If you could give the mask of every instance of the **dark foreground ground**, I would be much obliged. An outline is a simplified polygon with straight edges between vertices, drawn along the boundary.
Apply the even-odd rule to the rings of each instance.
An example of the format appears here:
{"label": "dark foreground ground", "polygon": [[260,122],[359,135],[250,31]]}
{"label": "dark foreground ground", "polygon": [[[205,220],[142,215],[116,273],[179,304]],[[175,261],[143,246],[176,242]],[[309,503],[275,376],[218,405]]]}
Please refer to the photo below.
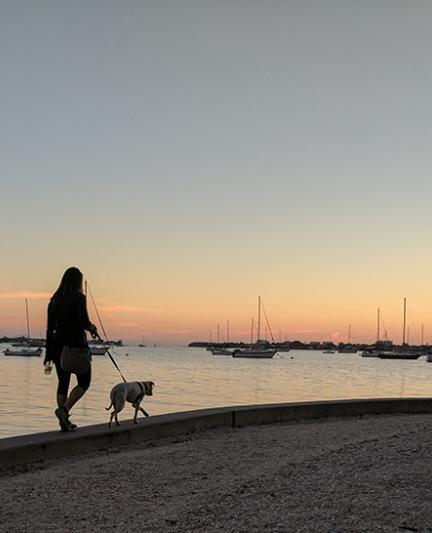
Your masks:
{"label": "dark foreground ground", "polygon": [[156,532],[218,531],[229,532],[432,532],[432,417],[427,415],[404,415],[400,416],[374,416],[210,431],[138,446],[91,454],[77,458],[52,461],[23,470],[3,472],[0,479],[0,531],[10,532],[87,531]]}

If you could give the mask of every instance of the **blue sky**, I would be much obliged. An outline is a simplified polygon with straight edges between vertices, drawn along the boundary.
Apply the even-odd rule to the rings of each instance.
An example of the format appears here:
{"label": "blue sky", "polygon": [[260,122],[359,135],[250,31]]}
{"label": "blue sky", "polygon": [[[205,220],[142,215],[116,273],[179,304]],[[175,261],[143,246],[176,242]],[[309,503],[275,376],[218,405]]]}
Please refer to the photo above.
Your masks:
{"label": "blue sky", "polygon": [[[71,263],[81,265],[91,278],[100,280],[100,294],[134,303],[150,299],[150,307],[177,297],[179,308],[186,305],[190,294],[209,290],[207,301],[224,292],[220,286],[239,287],[238,300],[261,289],[273,300],[274,286],[293,276],[301,282],[303,299],[311,278],[333,287],[357,279],[358,291],[366,291],[369,279],[386,294],[406,291],[417,297],[427,282],[428,242],[430,222],[431,119],[432,70],[430,21],[432,5],[425,1],[314,1],[54,2],[3,2],[0,24],[1,120],[2,214],[2,248],[11,260],[4,264],[1,285],[19,290],[52,290],[62,270]],[[145,276],[159,280],[159,294],[144,283]],[[191,300],[197,309],[203,302]],[[318,315],[324,312],[315,301]]]}

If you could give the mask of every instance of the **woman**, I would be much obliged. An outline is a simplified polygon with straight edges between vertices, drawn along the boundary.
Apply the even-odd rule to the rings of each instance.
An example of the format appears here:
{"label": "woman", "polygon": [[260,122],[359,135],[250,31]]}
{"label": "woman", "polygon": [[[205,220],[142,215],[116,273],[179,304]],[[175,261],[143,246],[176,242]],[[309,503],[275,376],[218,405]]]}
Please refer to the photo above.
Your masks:
{"label": "woman", "polygon": [[84,373],[77,373],[77,384],[68,395],[71,373],[64,370],[60,362],[63,347],[70,348],[88,348],[86,330],[90,332],[94,339],[97,335],[97,328],[90,321],[88,316],[85,297],[82,291],[83,275],[77,267],[70,267],[65,272],[58,288],[52,297],[48,306],[48,318],[46,340],[46,353],[44,364],[52,361],[55,365],[58,378],[57,397],[57,403],[58,407],[55,411],[62,431],[70,431],[76,429],[76,425],[72,424],[69,419],[69,411],[84,394],[89,387],[91,379],[91,367]]}

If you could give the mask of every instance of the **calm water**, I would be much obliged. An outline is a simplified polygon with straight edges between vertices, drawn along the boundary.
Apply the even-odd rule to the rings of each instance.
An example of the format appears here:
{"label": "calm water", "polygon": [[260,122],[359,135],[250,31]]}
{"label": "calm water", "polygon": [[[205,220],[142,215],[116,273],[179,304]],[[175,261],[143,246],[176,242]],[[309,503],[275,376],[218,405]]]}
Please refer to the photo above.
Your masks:
{"label": "calm water", "polygon": [[[152,415],[210,407],[262,403],[348,398],[432,396],[432,366],[422,358],[416,361],[394,361],[366,358],[353,354],[327,354],[309,351],[294,351],[278,354],[271,360],[236,359],[228,356],[213,356],[203,348],[159,347],[116,347],[117,361],[127,380],[153,380],[156,385],[153,397],[144,400],[146,410]],[[3,356],[3,350],[9,345],[0,345],[0,437],[58,429],[57,421],[53,414],[55,406],[56,377],[54,370],[50,376],[44,375],[42,365],[43,357],[34,358]],[[108,414],[104,409],[109,403],[109,393],[113,385],[122,380],[107,356],[93,356],[93,382],[89,391],[73,410],[73,421],[82,426],[108,421]],[[133,410],[128,404],[119,420],[132,417]]]}

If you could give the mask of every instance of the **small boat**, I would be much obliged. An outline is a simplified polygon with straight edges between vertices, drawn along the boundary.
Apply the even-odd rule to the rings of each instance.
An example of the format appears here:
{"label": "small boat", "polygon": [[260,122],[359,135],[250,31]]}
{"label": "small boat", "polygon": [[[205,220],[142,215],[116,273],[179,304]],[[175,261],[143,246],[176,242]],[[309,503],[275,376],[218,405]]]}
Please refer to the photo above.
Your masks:
{"label": "small boat", "polygon": [[245,349],[237,349],[232,352],[232,356],[236,358],[273,358],[277,351],[278,350],[269,349],[265,348],[261,350],[258,345],[253,345],[249,348]]}
{"label": "small boat", "polygon": [[138,347],[144,348],[145,346],[146,348],[145,338],[143,334],[142,339],[142,341],[139,345],[138,343]]}
{"label": "small boat", "polygon": [[[14,344],[13,347],[23,347],[19,350],[7,349],[3,352],[5,356],[13,356],[40,357],[42,353],[42,348],[45,344],[44,340],[36,341],[32,340],[30,336],[29,316],[28,307],[28,302],[26,297],[25,300],[26,315],[27,331],[27,339],[21,343]],[[37,346],[37,349],[31,349],[32,346]]]}
{"label": "small boat", "polygon": [[38,348],[34,350],[27,348],[19,350],[13,350],[7,349],[3,352],[5,356],[25,356],[29,357],[33,356],[40,357],[42,353],[42,348]]}
{"label": "small boat", "polygon": [[334,354],[336,353],[335,350],[326,350],[322,352],[325,354]]}
{"label": "small boat", "polygon": [[362,352],[360,353],[361,357],[378,357],[380,352],[381,351],[371,348],[373,349],[366,349]]}
{"label": "small boat", "polygon": [[229,350],[225,348],[212,348],[210,350],[213,355],[229,355],[229,356],[233,355],[233,351]]}
{"label": "small boat", "polygon": [[261,306],[261,299],[262,298],[258,297],[258,312],[257,335],[257,340],[255,344],[251,344],[250,348],[240,349],[236,349],[232,352],[232,356],[236,358],[267,358],[265,359],[273,358],[276,353],[277,353],[277,349],[271,348],[269,342],[265,340],[260,339]]}
{"label": "small boat", "polygon": [[107,348],[102,346],[90,346],[89,348],[91,356],[92,355],[105,355]]}
{"label": "small boat", "polygon": [[[28,307],[28,303],[27,298],[24,298],[26,311],[27,333],[27,338],[23,339],[18,342],[12,344],[12,348],[22,348],[22,350],[10,350],[8,349],[3,352],[6,355],[15,355],[36,356],[36,357],[40,356],[42,352],[41,348],[45,348],[45,339],[32,339],[30,335],[30,325]],[[36,350],[32,350],[29,348],[39,348]]]}
{"label": "small boat", "polygon": [[338,352],[339,353],[350,353],[354,354],[357,353],[358,350],[355,347],[351,346],[346,346],[344,347],[339,349]]}
{"label": "small boat", "polygon": [[419,352],[415,352],[402,349],[403,350],[397,350],[388,352],[386,351],[378,352],[377,358],[386,359],[394,359],[401,360],[399,359],[412,360],[416,360],[421,356],[426,354]]}
{"label": "small boat", "polygon": [[406,313],[407,309],[406,298],[404,298],[403,317],[403,323],[402,346],[400,349],[389,351],[380,351],[377,356],[382,359],[394,359],[399,360],[403,359],[408,360],[414,360],[418,359],[421,355],[427,355],[423,352],[414,350],[409,348],[408,342],[406,342]]}
{"label": "small boat", "polygon": [[46,343],[44,339],[29,339],[28,344],[28,346],[33,347],[40,347],[44,348]]}
{"label": "small boat", "polygon": [[357,349],[351,342],[351,324],[349,324],[348,327],[348,335],[347,344],[343,345],[338,349],[338,353],[357,353]]}

